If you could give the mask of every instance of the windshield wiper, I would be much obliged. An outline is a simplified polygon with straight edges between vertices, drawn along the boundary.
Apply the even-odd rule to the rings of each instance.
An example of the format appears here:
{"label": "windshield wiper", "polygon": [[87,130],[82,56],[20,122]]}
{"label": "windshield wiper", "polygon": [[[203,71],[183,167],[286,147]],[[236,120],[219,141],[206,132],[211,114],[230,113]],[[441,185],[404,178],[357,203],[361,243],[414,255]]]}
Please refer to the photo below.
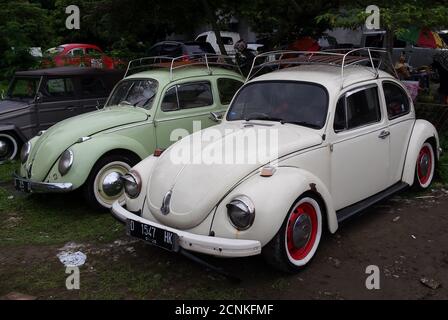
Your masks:
{"label": "windshield wiper", "polygon": [[315,124],[310,123],[302,121],[288,121],[280,120],[281,124],[292,124],[302,126],[309,127],[315,129],[320,129],[320,126],[319,126]]}
{"label": "windshield wiper", "polygon": [[274,117],[266,116],[256,116],[250,117],[250,116],[246,118],[245,117],[245,121],[259,120],[262,121],[270,121],[281,122],[282,120],[282,119]]}

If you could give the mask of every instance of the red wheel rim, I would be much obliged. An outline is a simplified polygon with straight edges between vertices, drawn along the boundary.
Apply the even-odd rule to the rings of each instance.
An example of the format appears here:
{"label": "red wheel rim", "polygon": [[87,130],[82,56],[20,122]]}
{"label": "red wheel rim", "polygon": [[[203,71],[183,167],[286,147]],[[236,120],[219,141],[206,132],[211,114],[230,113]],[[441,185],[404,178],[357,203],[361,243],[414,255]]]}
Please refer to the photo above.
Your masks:
{"label": "red wheel rim", "polygon": [[[295,209],[290,216],[287,227],[286,232],[287,247],[289,255],[295,260],[302,260],[308,256],[312,249],[316,240],[317,233],[318,229],[318,220],[316,210],[314,206],[308,202],[304,202],[295,208]],[[297,240],[295,243],[294,236],[294,230],[295,226],[298,227],[297,224],[301,220],[308,222],[303,225],[306,226],[310,223],[310,230],[305,233],[306,234],[310,233],[304,245],[297,246]]]}
{"label": "red wheel rim", "polygon": [[417,164],[417,172],[420,183],[423,185],[427,184],[427,183],[431,177],[432,173],[432,156],[430,148],[431,147],[425,146],[421,149],[418,159]]}

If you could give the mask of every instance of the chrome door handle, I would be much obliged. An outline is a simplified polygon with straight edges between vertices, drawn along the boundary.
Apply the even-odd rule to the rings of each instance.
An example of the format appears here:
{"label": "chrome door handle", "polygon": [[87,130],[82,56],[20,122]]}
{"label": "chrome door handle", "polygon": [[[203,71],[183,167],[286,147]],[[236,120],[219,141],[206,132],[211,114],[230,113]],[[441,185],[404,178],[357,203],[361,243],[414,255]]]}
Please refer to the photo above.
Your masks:
{"label": "chrome door handle", "polygon": [[390,136],[390,132],[385,130],[386,131],[382,131],[379,136],[380,139],[385,139]]}

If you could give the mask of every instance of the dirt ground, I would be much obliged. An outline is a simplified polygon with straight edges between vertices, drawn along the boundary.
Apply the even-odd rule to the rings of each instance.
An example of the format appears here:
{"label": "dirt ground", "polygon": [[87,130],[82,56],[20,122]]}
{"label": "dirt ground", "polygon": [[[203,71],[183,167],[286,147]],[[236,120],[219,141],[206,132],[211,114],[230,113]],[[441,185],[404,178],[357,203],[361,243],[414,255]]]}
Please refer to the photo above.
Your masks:
{"label": "dirt ground", "polygon": [[[6,299],[11,292],[18,292],[42,299],[157,299],[162,298],[175,299],[179,298],[190,299],[304,299],[448,299],[448,191],[440,187],[423,195],[417,195],[406,192],[378,205],[343,224],[335,235],[326,235],[321,242],[320,247],[313,261],[306,269],[295,275],[286,275],[273,270],[259,257],[240,259],[222,259],[206,258],[209,262],[222,267],[243,280],[237,284],[181,256],[169,253],[142,243],[133,241],[125,236],[110,243],[77,243],[65,244],[65,249],[70,248],[87,254],[87,262],[81,269],[81,290],[68,291],[65,287],[65,269],[55,254],[64,249],[64,245],[25,245],[0,247],[0,296]],[[367,290],[365,284],[367,276],[366,269],[370,264],[378,266],[381,273],[379,290]],[[422,279],[429,280],[433,288],[422,283]]]}

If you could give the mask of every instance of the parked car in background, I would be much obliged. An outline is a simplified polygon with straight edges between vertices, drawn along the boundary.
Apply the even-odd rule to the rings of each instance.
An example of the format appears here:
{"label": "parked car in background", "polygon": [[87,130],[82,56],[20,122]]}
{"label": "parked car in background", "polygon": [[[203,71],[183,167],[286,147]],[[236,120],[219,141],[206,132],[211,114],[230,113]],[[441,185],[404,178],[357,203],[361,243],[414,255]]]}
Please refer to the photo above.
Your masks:
{"label": "parked car in background", "polygon": [[90,44],[82,44],[74,43],[72,44],[65,44],[46,50],[45,54],[45,58],[43,61],[43,66],[50,66],[52,65],[57,67],[71,65],[77,66],[92,67],[111,69],[115,69],[115,63],[114,59],[106,55],[98,46]]}
{"label": "parked car in background", "polygon": [[[335,233],[341,222],[383,199],[412,185],[426,190],[430,186],[440,154],[439,138],[436,129],[429,122],[416,119],[413,103],[405,87],[391,75],[372,66],[365,66],[365,56],[359,56],[355,50],[344,55],[314,52],[306,55],[299,53],[285,65],[282,53],[275,53],[282,68],[249,80],[236,94],[222,123],[179,141],[163,153],[148,157],[132,169],[125,177],[126,202],[114,202],[112,210],[114,217],[127,224],[128,235],[175,252],[188,251],[222,257],[242,257],[263,254],[267,262],[285,272],[295,272],[309,263],[315,254],[324,231]],[[210,163],[191,161],[178,162],[178,158],[186,149],[199,158],[213,154],[223,154]],[[235,159],[235,154],[240,156],[240,162],[226,161]],[[266,136],[275,138],[268,143]],[[371,50],[362,50],[370,56]],[[256,141],[247,137],[260,137]]]}
{"label": "parked car in background", "polygon": [[150,48],[148,52],[148,56],[155,57],[166,57],[175,58],[183,56],[183,60],[186,61],[192,56],[195,56],[203,54],[215,54],[215,51],[210,44],[201,42],[193,42],[189,41],[185,42],[179,41],[164,41],[156,44]]}
{"label": "parked car in background", "polygon": [[47,129],[61,120],[94,110],[103,105],[114,86],[124,75],[123,71],[96,69],[92,68],[64,67],[39,70],[16,72],[3,99],[0,103],[0,163],[14,159],[20,150],[21,145],[40,132]]}
{"label": "parked car in background", "polygon": [[[222,31],[220,33],[227,55],[231,56],[235,56],[236,52],[235,51],[234,46],[241,38],[239,33],[233,32],[228,32]],[[198,35],[195,40],[198,42],[204,42],[208,43],[212,46],[216,53],[222,54],[217,41],[216,34],[212,31],[208,31]]]}
{"label": "parked car in background", "polygon": [[26,192],[67,192],[82,188],[87,201],[94,207],[109,209],[116,200],[123,201],[123,193],[121,176],[137,163],[151,154],[167,148],[176,140],[171,135],[174,130],[179,129],[183,134],[192,133],[195,120],[203,128],[217,124],[219,120],[219,115],[225,112],[234,94],[245,80],[236,70],[235,66],[222,63],[196,63],[191,59],[187,64],[182,57],[174,59],[164,59],[144,58],[131,62],[128,69],[129,75],[117,84],[103,109],[62,121],[25,144],[22,150],[20,172],[15,179],[16,189]]}

